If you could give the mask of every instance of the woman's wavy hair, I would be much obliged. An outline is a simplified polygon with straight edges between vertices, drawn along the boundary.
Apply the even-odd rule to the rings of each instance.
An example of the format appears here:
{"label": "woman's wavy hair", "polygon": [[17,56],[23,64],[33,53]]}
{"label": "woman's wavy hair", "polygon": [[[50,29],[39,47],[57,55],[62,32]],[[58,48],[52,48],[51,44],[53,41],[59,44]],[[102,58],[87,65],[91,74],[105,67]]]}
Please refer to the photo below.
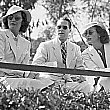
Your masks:
{"label": "woman's wavy hair", "polygon": [[[26,32],[29,25],[29,21],[28,23],[26,15],[24,12],[20,11],[22,16],[22,21],[21,26],[19,32],[24,33]],[[3,25],[5,29],[9,29],[7,17],[5,17],[7,18],[3,20]]]}
{"label": "woman's wavy hair", "polygon": [[109,43],[110,39],[107,31],[99,26],[98,25],[96,25],[92,27],[95,27],[97,32],[100,36],[100,42],[103,44]]}

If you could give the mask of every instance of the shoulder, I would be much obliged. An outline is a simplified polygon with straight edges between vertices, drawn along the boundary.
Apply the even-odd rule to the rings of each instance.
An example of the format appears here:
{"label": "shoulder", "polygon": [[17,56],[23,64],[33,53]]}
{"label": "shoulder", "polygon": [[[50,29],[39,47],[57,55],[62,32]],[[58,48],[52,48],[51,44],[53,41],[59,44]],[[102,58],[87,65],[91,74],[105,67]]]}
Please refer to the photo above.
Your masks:
{"label": "shoulder", "polygon": [[6,29],[0,29],[0,34],[4,34],[4,36],[7,31],[8,33],[8,30]]}
{"label": "shoulder", "polygon": [[92,48],[94,47],[90,46],[82,52],[82,55],[88,53],[89,53],[94,49]]}
{"label": "shoulder", "polygon": [[30,41],[25,38],[21,35],[20,36],[20,37],[24,43],[29,44],[30,44]]}
{"label": "shoulder", "polygon": [[53,40],[48,40],[50,41],[45,41],[40,43],[40,46],[51,46],[53,42]]}
{"label": "shoulder", "polygon": [[104,44],[105,47],[110,46],[110,40],[109,43]]}
{"label": "shoulder", "polygon": [[5,39],[9,36],[6,35],[9,34],[9,31],[6,29],[0,29],[0,37],[1,39]]}
{"label": "shoulder", "polygon": [[68,41],[69,45],[70,45],[75,48],[80,48],[80,46],[79,46],[74,42]]}

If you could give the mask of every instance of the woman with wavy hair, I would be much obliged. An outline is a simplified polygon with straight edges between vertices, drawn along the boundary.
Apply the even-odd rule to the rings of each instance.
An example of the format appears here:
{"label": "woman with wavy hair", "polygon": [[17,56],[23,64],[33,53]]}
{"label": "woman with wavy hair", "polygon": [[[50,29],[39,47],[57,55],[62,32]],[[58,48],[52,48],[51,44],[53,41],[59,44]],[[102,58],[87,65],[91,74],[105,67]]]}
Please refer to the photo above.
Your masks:
{"label": "woman with wavy hair", "polygon": [[[85,67],[89,69],[103,71],[110,71],[110,43],[110,39],[107,31],[103,23],[96,22],[92,22],[88,24],[85,27],[85,29],[82,35],[86,38],[88,44],[89,44],[88,48],[83,51],[82,54],[84,61]],[[110,79],[109,78],[97,77],[98,78],[94,77],[89,77],[89,82],[91,78],[93,83],[94,82],[93,86],[94,85],[96,88],[97,83],[103,88],[104,86],[104,89],[108,90],[110,88],[109,84],[105,83],[109,81],[110,83]]]}
{"label": "woman with wavy hair", "polygon": [[[7,12],[5,16],[4,15],[2,19],[3,23],[3,26],[4,28],[0,30],[0,61],[3,62],[9,63],[22,64],[29,64],[30,56],[30,42],[23,37],[23,33],[25,33],[28,27],[31,20],[31,15],[29,11],[25,10],[18,6],[14,5],[7,11]],[[17,71],[15,70],[1,69],[0,76],[2,76],[7,75],[5,74],[6,72],[8,76],[9,75],[13,74],[15,75],[19,75],[17,76],[22,75]]]}

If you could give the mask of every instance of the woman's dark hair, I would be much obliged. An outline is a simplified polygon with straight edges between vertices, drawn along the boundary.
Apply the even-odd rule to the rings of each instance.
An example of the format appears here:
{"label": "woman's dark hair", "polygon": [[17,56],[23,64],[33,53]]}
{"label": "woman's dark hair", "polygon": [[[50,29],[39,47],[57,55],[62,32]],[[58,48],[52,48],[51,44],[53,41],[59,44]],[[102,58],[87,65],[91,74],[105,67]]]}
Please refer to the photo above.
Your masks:
{"label": "woman's dark hair", "polygon": [[109,43],[109,41],[110,39],[108,34],[106,30],[101,28],[102,27],[95,25],[97,26],[92,26],[97,28],[96,29],[97,32],[100,36],[100,42],[103,44]]}
{"label": "woman's dark hair", "polygon": [[[27,18],[25,13],[21,11],[20,10],[22,17],[22,21],[21,25],[20,32],[25,33],[29,25],[29,22],[27,22]],[[9,29],[7,17],[4,19],[3,20],[4,28],[7,29]]]}

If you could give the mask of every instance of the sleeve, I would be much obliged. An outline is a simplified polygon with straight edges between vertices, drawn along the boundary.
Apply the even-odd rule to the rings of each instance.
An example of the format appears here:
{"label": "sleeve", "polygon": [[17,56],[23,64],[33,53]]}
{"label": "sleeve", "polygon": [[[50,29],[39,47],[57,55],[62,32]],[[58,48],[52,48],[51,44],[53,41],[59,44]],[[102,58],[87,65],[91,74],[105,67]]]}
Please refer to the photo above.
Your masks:
{"label": "sleeve", "polygon": [[5,41],[6,43],[5,38],[4,33],[3,35],[1,31],[0,33],[0,61],[3,61],[4,59],[4,55],[5,57],[4,53],[5,47]]}
{"label": "sleeve", "polygon": [[76,63],[75,68],[78,69],[84,69],[84,63],[82,58],[81,51],[79,46],[77,46],[76,51]]}
{"label": "sleeve", "polygon": [[[7,62],[5,59],[5,52],[7,40],[6,41],[6,36],[4,32],[0,31],[0,62]],[[10,73],[12,70],[3,68],[0,68],[0,76],[2,72]]]}
{"label": "sleeve", "polygon": [[22,62],[24,64],[29,64],[30,58],[30,53],[31,45],[29,41],[27,45],[29,45],[27,47],[26,54]]}
{"label": "sleeve", "polygon": [[34,56],[32,64],[37,65],[45,64],[46,63],[48,58],[47,51],[46,47],[44,42],[40,43],[39,47],[37,49],[35,56]]}

